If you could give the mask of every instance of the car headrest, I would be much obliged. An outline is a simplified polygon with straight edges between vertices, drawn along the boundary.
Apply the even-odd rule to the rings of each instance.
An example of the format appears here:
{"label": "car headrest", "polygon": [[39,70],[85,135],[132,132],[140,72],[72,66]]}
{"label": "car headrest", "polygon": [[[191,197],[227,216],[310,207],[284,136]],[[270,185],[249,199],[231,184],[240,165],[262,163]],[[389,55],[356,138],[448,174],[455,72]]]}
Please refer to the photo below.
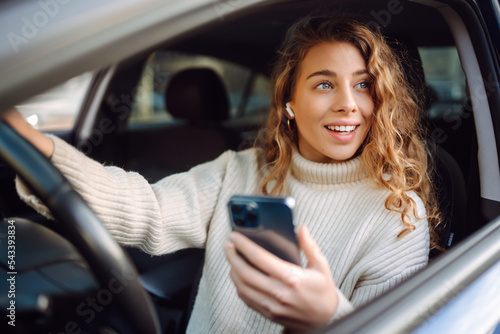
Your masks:
{"label": "car headrest", "polygon": [[221,79],[213,70],[206,68],[185,69],[174,75],[167,86],[165,96],[166,107],[169,113],[176,118],[185,119],[191,121],[222,121],[229,118],[229,104],[227,92]]}
{"label": "car headrest", "polygon": [[400,57],[402,68],[411,87],[416,91],[417,95],[423,95],[425,106],[428,108],[431,104],[437,100],[437,94],[431,87],[426,84],[425,76],[421,58],[419,53],[418,48],[414,42],[408,38],[404,37],[388,37],[387,41],[396,54]]}

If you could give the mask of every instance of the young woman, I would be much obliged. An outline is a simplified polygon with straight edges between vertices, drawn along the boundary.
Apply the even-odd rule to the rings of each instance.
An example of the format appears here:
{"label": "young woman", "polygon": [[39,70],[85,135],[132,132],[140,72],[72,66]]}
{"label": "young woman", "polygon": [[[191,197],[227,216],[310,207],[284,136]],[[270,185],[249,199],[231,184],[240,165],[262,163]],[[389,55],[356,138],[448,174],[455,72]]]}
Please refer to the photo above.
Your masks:
{"label": "young woman", "polygon": [[[7,121],[32,142],[58,167],[101,218],[108,229],[121,244],[138,247],[151,254],[158,255],[189,247],[206,248],[206,261],[188,331],[192,333],[278,333],[284,328],[290,331],[303,331],[326,325],[391,288],[426,265],[430,246],[436,243],[434,230],[439,220],[429,178],[427,156],[422,133],[418,100],[406,82],[398,61],[382,37],[355,21],[308,16],[291,27],[282,46],[273,78],[274,90],[272,110],[262,139],[257,147],[240,152],[228,151],[215,160],[198,166],[187,172],[170,176],[152,185],[136,173],[128,173],[116,167],[102,167],[56,137],[47,137],[32,129],[15,113],[7,117]],[[264,250],[240,234],[230,231],[227,202],[233,194],[291,195],[296,201],[295,220],[300,227],[299,244],[304,253],[304,268],[285,262]],[[18,181],[18,191],[23,199],[49,217],[51,213]],[[236,250],[242,253],[254,266],[243,260]]]}

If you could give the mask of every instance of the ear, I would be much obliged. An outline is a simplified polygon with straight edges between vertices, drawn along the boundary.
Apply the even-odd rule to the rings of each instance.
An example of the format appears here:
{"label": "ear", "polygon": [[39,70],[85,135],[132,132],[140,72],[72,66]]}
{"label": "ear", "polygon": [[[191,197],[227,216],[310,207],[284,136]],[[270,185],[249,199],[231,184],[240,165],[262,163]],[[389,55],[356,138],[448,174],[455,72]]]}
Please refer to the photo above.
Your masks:
{"label": "ear", "polygon": [[290,102],[288,102],[285,104],[285,108],[287,112],[291,119],[292,117],[292,120],[295,116],[294,113],[291,108],[290,106]]}

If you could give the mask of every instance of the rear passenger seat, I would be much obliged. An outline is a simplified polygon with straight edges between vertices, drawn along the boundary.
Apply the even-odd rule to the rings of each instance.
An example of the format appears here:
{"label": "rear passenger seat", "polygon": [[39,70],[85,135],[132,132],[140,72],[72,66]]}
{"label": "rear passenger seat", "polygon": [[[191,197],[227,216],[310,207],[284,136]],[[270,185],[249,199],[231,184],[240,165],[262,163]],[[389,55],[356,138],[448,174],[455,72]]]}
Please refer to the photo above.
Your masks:
{"label": "rear passenger seat", "polygon": [[127,155],[124,167],[125,169],[139,172],[152,183],[168,175],[188,170],[192,167],[204,162],[212,160],[228,149],[236,150],[240,144],[241,140],[239,134],[229,129],[223,127],[222,122],[229,118],[229,104],[227,91],[221,79],[213,70],[206,68],[195,68],[181,71],[175,74],[167,85],[165,93],[166,108],[172,116],[185,122],[172,124],[161,128],[130,132],[126,135]]}

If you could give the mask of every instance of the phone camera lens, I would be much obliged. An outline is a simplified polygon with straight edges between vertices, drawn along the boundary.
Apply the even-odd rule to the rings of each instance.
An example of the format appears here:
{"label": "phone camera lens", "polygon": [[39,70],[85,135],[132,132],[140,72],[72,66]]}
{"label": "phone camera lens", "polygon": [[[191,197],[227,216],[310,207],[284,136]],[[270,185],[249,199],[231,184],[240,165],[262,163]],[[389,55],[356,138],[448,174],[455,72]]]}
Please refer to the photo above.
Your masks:
{"label": "phone camera lens", "polygon": [[246,225],[249,227],[256,227],[257,225],[257,216],[256,212],[252,211],[248,211],[246,214],[245,221],[246,219]]}
{"label": "phone camera lens", "polygon": [[234,220],[235,225],[244,227],[245,225],[245,220],[243,218],[239,217],[235,217]]}
{"label": "phone camera lens", "polygon": [[238,215],[242,213],[243,211],[243,207],[240,205],[235,205],[231,207],[231,210],[233,214]]}
{"label": "phone camera lens", "polygon": [[247,220],[252,221],[256,221],[257,217],[256,213],[251,211],[249,213],[248,211],[246,216]]}
{"label": "phone camera lens", "polygon": [[233,204],[231,207],[231,211],[232,219],[235,225],[240,227],[249,228],[256,228],[258,225],[258,209],[255,205],[243,204]]}

